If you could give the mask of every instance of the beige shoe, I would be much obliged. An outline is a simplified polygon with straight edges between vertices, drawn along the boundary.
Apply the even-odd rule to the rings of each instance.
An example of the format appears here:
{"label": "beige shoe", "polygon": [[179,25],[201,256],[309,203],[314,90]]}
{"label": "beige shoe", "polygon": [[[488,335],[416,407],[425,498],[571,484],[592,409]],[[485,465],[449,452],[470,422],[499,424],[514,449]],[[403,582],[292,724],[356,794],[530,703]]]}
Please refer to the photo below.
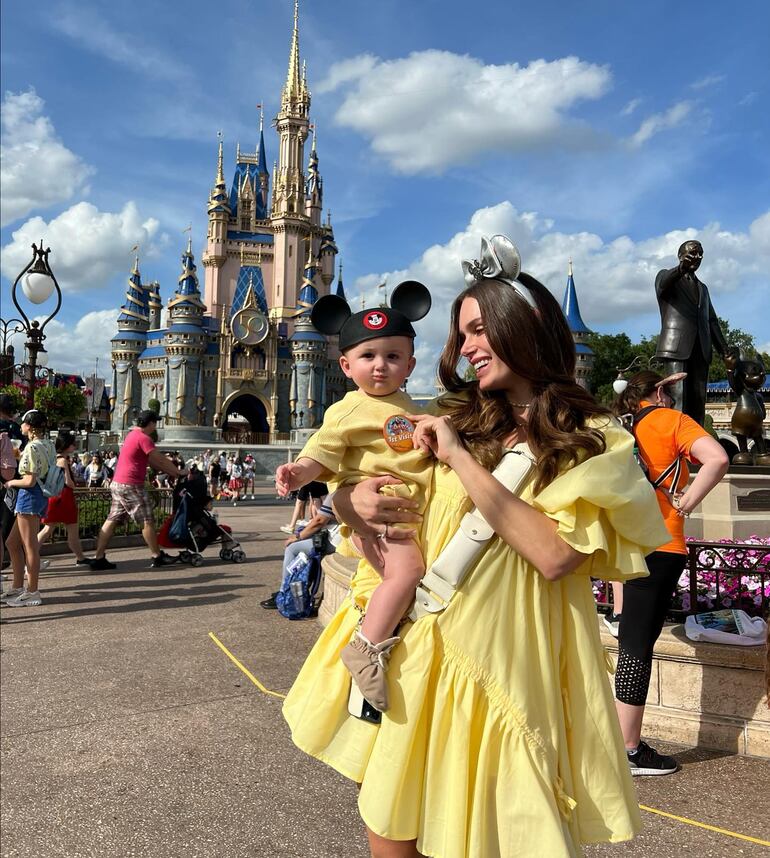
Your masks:
{"label": "beige shoe", "polygon": [[358,630],[353,639],[342,651],[340,657],[366,700],[378,711],[385,712],[389,707],[387,683],[385,674],[387,669],[387,660],[393,647],[400,641],[400,637],[391,637],[376,645],[369,640]]}

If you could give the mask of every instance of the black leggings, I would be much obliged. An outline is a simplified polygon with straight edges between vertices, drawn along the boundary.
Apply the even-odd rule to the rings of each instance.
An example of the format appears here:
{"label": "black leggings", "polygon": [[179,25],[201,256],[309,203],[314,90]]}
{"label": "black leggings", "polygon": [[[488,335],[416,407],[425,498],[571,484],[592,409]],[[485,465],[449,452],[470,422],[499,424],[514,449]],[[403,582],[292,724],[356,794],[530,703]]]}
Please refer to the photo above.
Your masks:
{"label": "black leggings", "polygon": [[650,577],[632,580],[623,584],[623,605],[619,630],[619,654],[615,677],[616,700],[630,705],[643,706],[646,701],[650,679],[654,646],[661,632],[677,582],[686,564],[687,555],[668,552],[656,551],[646,557]]}

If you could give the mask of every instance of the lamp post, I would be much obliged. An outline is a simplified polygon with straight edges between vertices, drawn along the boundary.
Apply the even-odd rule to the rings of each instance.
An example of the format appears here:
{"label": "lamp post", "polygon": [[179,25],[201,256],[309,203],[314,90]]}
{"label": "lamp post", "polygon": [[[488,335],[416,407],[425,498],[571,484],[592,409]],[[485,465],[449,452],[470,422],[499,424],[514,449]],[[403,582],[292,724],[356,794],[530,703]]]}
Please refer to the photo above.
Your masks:
{"label": "lamp post", "polygon": [[[32,243],[33,254],[32,259],[16,278],[11,291],[11,298],[22,319],[3,322],[4,333],[7,337],[8,327],[15,322],[20,323],[22,328],[13,332],[25,333],[26,337],[25,347],[28,357],[28,362],[25,368],[28,382],[27,407],[34,408],[34,395],[35,383],[38,373],[39,354],[45,351],[43,344],[45,327],[56,315],[61,307],[62,293],[48,262],[50,248],[44,249],[42,239],[39,247]],[[42,323],[36,320],[31,321],[17,300],[17,288],[23,277],[22,290],[28,301],[36,305],[44,303],[56,292],[57,302],[53,311]],[[51,374],[46,370],[46,376]]]}

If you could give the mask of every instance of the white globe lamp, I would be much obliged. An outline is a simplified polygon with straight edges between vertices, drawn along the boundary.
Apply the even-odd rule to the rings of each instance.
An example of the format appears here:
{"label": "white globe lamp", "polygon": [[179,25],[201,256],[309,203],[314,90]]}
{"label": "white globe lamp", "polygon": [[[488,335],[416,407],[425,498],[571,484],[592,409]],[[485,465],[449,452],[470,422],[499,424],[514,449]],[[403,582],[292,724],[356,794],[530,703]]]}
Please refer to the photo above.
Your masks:
{"label": "white globe lamp", "polygon": [[42,304],[50,298],[54,290],[54,283],[51,277],[46,273],[39,271],[32,270],[24,276],[22,284],[22,289],[27,299],[34,304]]}
{"label": "white globe lamp", "polygon": [[621,378],[619,378],[614,381],[612,386],[615,393],[618,395],[622,394],[628,386],[628,380]]}

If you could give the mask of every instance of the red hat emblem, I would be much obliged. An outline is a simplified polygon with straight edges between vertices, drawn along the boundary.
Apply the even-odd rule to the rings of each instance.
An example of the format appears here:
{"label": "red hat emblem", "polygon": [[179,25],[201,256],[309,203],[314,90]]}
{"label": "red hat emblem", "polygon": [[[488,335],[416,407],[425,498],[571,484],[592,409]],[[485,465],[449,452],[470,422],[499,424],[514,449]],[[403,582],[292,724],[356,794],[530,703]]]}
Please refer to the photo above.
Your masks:
{"label": "red hat emblem", "polygon": [[388,318],[386,314],[378,310],[379,311],[373,311],[367,314],[363,319],[363,324],[367,329],[374,330],[379,330],[386,326],[388,322]]}

